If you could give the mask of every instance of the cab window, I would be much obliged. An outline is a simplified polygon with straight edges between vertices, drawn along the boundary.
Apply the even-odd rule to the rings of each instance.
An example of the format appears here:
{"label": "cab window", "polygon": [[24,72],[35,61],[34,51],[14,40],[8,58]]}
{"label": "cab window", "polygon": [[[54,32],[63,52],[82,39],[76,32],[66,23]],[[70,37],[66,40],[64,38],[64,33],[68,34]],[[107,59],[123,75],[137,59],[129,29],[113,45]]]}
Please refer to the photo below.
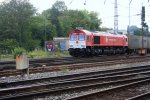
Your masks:
{"label": "cab window", "polygon": [[127,37],[126,39],[125,37],[126,41],[127,43],[128,41]]}
{"label": "cab window", "polygon": [[77,35],[73,34],[71,35],[70,36],[70,40],[72,41],[76,41],[76,36]]}
{"label": "cab window", "polygon": [[88,35],[87,37],[87,41],[90,41],[90,36]]}
{"label": "cab window", "polygon": [[79,34],[78,36],[78,40],[83,41],[84,39],[85,41],[84,36],[83,34]]}

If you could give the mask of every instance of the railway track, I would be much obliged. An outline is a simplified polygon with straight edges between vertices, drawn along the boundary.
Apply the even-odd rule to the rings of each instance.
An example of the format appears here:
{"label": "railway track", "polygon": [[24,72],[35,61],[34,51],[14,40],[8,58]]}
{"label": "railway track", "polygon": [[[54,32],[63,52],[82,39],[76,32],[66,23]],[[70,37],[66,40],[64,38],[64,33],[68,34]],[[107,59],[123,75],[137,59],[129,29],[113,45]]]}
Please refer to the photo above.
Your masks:
{"label": "railway track", "polygon": [[[101,98],[103,100],[103,99],[110,100],[125,100],[126,98],[126,100],[130,99],[128,100],[133,99],[129,97],[131,97],[139,94],[145,92],[146,89],[141,92],[140,89],[137,88],[142,88],[142,87],[146,88],[146,86],[150,87],[148,84],[150,83],[150,79],[148,78],[149,79],[145,79],[131,82],[131,83],[124,84],[122,85],[116,86],[109,88],[99,91],[97,91],[95,92],[82,95],[80,95],[67,99],[70,100],[88,100],[86,99],[96,100],[96,98]],[[136,100],[139,98],[137,96]]]}
{"label": "railway track", "polygon": [[[43,65],[46,66],[50,66],[61,65],[74,64],[79,63],[83,63],[90,62],[88,63],[93,62],[98,62],[107,61],[118,60],[126,58],[126,56],[122,56],[118,55],[119,56],[101,56],[97,57],[85,58],[77,58],[79,59],[71,57],[54,58],[50,58],[34,59],[30,59],[29,62],[29,67],[33,68],[36,67],[42,67]],[[4,61],[2,62],[1,60],[0,65],[0,71],[5,70],[12,70],[16,68],[15,61]],[[137,56],[133,56],[136,58],[137,58]],[[139,55],[138,57],[140,57]],[[131,58],[133,58],[132,56]]]}
{"label": "railway track", "polygon": [[[115,91],[117,91],[126,90],[124,89],[135,87],[133,88],[137,88],[137,86],[141,86],[148,85],[150,82],[150,66],[142,66],[138,67],[126,68],[110,70],[102,71],[98,71],[94,72],[77,74],[60,76],[58,77],[50,77],[41,79],[29,80],[7,83],[1,83],[0,86],[0,99],[21,99],[24,97],[32,98],[38,98],[38,96],[43,95],[50,95],[51,98],[57,96],[57,97],[61,96],[63,97],[59,99],[64,99],[77,100],[79,99],[84,100],[97,98],[102,97],[105,99],[107,97],[108,99],[108,93],[111,94],[116,95],[113,93],[119,93]],[[99,89],[101,90],[95,92],[91,92],[87,94],[83,94],[81,95],[80,91],[84,92],[89,91],[92,89]],[[65,93],[71,95],[67,97],[63,95],[61,95]],[[129,95],[131,96],[126,97],[134,100],[135,97],[131,98],[133,96]],[[79,96],[72,96],[77,92]],[[116,100],[118,99],[113,99]]]}
{"label": "railway track", "polygon": [[[110,59],[109,57],[109,60],[107,59],[98,62],[96,59],[97,62],[94,62],[92,59],[92,61],[87,60],[85,61],[89,63],[77,63],[76,61],[76,64],[72,63],[74,64],[62,65],[52,66],[48,67],[50,66],[37,67],[33,68],[29,68],[31,74],[32,73],[37,73],[41,72],[39,73],[46,72],[58,71],[65,70],[72,70],[86,68],[97,67],[102,66],[106,66],[119,64],[134,63],[138,62],[149,61],[150,59],[149,57],[131,57],[127,58],[123,57],[124,58],[112,58]],[[20,70],[9,70],[7,71],[0,71],[0,77],[4,77],[14,75],[18,75],[22,74],[22,71]]]}
{"label": "railway track", "polygon": [[[30,64],[28,65],[31,67],[35,67],[39,66],[37,67],[51,63],[49,64],[51,65],[57,65],[58,64],[59,66],[59,62],[60,62],[64,63],[62,62],[66,60],[70,60],[70,61],[74,59],[75,58],[69,57],[64,57],[60,58],[48,58],[34,59],[29,59]],[[1,61],[0,64],[0,70],[15,69],[15,65],[16,67],[15,63],[17,62],[13,61]]]}

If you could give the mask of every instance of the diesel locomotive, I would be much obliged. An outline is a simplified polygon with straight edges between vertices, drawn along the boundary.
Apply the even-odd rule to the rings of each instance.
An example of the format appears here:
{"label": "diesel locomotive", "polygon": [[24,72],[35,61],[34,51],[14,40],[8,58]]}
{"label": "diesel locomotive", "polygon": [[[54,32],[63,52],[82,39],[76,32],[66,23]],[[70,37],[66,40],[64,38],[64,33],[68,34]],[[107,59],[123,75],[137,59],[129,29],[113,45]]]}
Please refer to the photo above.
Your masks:
{"label": "diesel locomotive", "polygon": [[69,38],[69,49],[68,49],[71,56],[75,57],[90,56],[102,55],[107,54],[107,55],[114,54],[112,55],[119,54],[123,54],[127,53],[127,54],[135,52],[141,54],[145,54],[149,52],[150,50],[150,38],[146,37],[130,35],[116,34],[107,32],[93,31],[93,32],[88,30],[82,29],[76,29],[71,32],[70,31]]}
{"label": "diesel locomotive", "polygon": [[109,33],[105,32],[101,32],[97,31],[96,32],[92,32],[88,30],[80,29],[76,29],[71,32],[70,31],[69,38],[69,51],[70,55],[75,57],[82,56],[91,56],[96,55],[111,54],[115,54],[122,53],[120,54],[126,53],[128,46],[128,39],[126,35],[114,34]]}

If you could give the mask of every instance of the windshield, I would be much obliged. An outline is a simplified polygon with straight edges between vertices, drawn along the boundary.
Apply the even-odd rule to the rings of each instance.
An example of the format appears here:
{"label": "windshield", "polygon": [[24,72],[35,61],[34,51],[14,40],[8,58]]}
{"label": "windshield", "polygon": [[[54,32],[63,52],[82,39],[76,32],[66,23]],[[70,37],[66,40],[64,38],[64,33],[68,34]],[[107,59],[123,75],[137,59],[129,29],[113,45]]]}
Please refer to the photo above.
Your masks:
{"label": "windshield", "polygon": [[78,36],[78,40],[80,40],[80,41],[84,40],[84,35],[83,34],[79,34]]}
{"label": "windshield", "polygon": [[70,40],[72,41],[76,41],[76,36],[77,35],[73,34],[71,35],[70,36]]}

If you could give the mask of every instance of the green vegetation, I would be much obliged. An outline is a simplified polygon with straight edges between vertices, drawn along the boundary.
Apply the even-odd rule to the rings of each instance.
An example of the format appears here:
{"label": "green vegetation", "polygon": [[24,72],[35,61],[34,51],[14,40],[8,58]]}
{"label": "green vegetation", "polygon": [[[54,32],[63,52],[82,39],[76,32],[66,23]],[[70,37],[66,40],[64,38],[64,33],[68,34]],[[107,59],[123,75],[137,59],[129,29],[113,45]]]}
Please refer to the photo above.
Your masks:
{"label": "green vegetation", "polygon": [[12,50],[17,47],[21,47],[26,49],[27,51],[31,51],[36,49],[37,48],[43,48],[44,46],[44,40],[49,41],[53,39],[53,37],[67,37],[69,32],[77,27],[82,27],[86,29],[95,30],[100,30],[101,21],[102,20],[98,19],[98,14],[95,12],[89,12],[86,10],[69,10],[63,1],[58,1],[58,0],[54,3],[52,7],[44,11],[40,14],[38,14],[36,8],[27,0],[10,0],[9,2],[4,1],[4,2],[0,4],[0,32],[0,51],[3,51],[3,53],[11,53]]}
{"label": "green vegetation", "polygon": [[0,60],[1,61],[10,61],[15,60],[13,55],[11,54],[7,54],[3,55],[2,53]]}
{"label": "green vegetation", "polygon": [[18,47],[16,48],[12,51],[12,53],[14,57],[15,58],[17,58],[15,57],[23,54],[26,53],[26,50],[23,48]]}
{"label": "green vegetation", "polygon": [[[28,57],[31,58],[42,58],[51,57],[55,57],[55,52],[47,52],[40,50],[36,51],[32,51],[28,53]],[[60,53],[61,53],[61,52],[60,51]]]}
{"label": "green vegetation", "polygon": [[60,51],[51,52],[47,52],[40,50],[36,51],[32,51],[28,53],[28,57],[31,58],[41,58],[54,57],[62,57],[69,56],[68,52],[66,51],[62,51],[64,52]]}
{"label": "green vegetation", "polygon": [[[26,52],[26,54],[27,54],[29,58],[42,58],[57,57],[66,57],[70,56],[68,52],[69,51],[58,51],[50,52],[46,52],[42,50],[36,50],[38,51],[34,51]],[[16,55],[14,54],[21,54],[19,52],[21,51],[18,50],[16,51],[14,52],[16,53],[10,54],[4,54],[6,55],[0,54],[0,61],[5,61],[14,60]]]}
{"label": "green vegetation", "polygon": [[130,26],[129,28],[128,26],[128,31],[131,35],[132,34],[139,36],[143,36],[141,35],[145,36],[150,37],[150,33],[148,27],[143,27],[143,31],[142,33],[142,29],[137,27],[138,26]]}
{"label": "green vegetation", "polygon": [[54,36],[55,37],[67,37],[69,33],[71,30],[76,28],[77,27],[82,27],[86,29],[93,30],[100,30],[101,21],[102,20],[98,18],[98,14],[95,12],[90,12],[86,10],[69,10],[65,4],[64,1],[60,1],[58,0],[54,3],[52,7],[46,10],[39,14],[36,8],[28,1],[30,0],[8,0],[10,1],[5,1],[0,4],[0,52],[4,55],[8,55],[8,54],[12,55],[12,51],[15,50],[14,55],[18,53],[19,48],[23,48],[28,52],[31,57],[38,57],[53,55],[63,56],[64,55],[60,52],[56,52],[52,54],[46,54],[45,52],[41,51],[33,51],[39,49],[44,48],[44,41],[52,41]]}
{"label": "green vegetation", "polygon": [[59,57],[70,56],[68,52],[69,51],[55,51],[57,52],[53,52],[55,53],[51,55],[54,55],[55,57]]}
{"label": "green vegetation", "polygon": [[41,51],[43,50],[39,50],[37,51],[32,51],[28,53],[29,58],[42,58],[50,56],[49,55],[49,53],[47,52]]}

